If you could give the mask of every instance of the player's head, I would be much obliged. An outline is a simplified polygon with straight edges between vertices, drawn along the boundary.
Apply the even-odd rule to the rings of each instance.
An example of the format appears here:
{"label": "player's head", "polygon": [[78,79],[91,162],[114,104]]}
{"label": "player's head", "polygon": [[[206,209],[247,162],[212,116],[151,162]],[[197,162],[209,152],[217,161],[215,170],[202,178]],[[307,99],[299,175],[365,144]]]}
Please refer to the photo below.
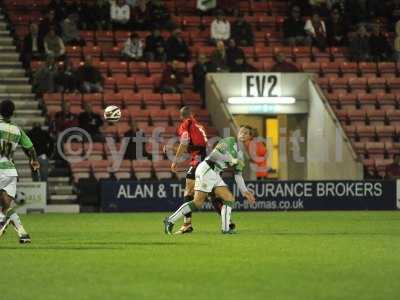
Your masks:
{"label": "player's head", "polygon": [[253,131],[252,127],[248,126],[249,125],[244,125],[239,128],[238,136],[237,137],[239,141],[244,142],[251,140],[253,136],[252,137]]}
{"label": "player's head", "polygon": [[1,116],[5,119],[10,119],[13,115],[15,108],[15,107],[14,103],[10,100],[5,100],[1,102],[0,107],[0,112]]}
{"label": "player's head", "polygon": [[180,116],[181,120],[185,120],[186,119],[192,117],[192,112],[189,106],[185,106],[180,109]]}

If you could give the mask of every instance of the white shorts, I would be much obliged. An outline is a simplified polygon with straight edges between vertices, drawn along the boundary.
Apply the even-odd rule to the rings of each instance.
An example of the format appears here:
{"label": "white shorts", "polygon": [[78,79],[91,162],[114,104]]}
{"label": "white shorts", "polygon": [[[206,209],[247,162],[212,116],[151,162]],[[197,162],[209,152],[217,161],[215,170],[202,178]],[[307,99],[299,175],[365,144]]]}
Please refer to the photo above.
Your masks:
{"label": "white shorts", "polygon": [[14,198],[15,198],[16,193],[17,177],[18,176],[9,176],[0,174],[0,190],[4,190],[8,195]]}
{"label": "white shorts", "polygon": [[204,192],[209,193],[214,189],[212,188],[223,186],[227,186],[226,184],[218,173],[213,170],[207,163],[208,162],[202,161],[197,167],[195,175],[195,188],[194,186],[195,191],[200,191]]}

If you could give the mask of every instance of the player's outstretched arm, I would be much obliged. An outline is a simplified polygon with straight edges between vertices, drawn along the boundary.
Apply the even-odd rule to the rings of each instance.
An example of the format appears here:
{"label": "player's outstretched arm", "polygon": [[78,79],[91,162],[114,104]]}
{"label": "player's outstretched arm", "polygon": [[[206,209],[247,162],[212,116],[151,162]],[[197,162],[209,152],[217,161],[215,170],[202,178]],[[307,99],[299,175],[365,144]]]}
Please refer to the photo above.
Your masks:
{"label": "player's outstretched arm", "polygon": [[181,142],[179,145],[175,155],[174,161],[172,162],[171,167],[172,172],[176,173],[177,171],[177,163],[179,159],[183,154],[187,152],[188,144],[184,142]]}
{"label": "player's outstretched arm", "polygon": [[21,132],[21,137],[19,143],[21,146],[24,152],[27,156],[28,157],[33,170],[35,171],[39,169],[40,165],[38,161],[36,152],[34,147],[33,144],[30,139],[22,129]]}
{"label": "player's outstretched arm", "polygon": [[237,172],[234,177],[235,179],[235,181],[239,189],[242,194],[246,199],[248,201],[251,203],[255,203],[255,198],[252,192],[249,191],[246,186],[241,172]]}

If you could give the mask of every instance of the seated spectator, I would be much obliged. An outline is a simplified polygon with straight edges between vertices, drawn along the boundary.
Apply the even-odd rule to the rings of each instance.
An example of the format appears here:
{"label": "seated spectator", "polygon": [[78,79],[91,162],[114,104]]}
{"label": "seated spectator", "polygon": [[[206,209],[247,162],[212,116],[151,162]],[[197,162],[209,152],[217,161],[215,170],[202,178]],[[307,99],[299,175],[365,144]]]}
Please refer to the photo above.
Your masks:
{"label": "seated spectator", "polygon": [[325,51],[327,44],[327,37],[325,23],[320,17],[318,13],[313,13],[312,18],[307,20],[304,28],[306,32],[310,37],[314,46],[318,48],[322,51]]}
{"label": "seated spectator", "polygon": [[144,45],[142,41],[140,39],[138,34],[136,33],[131,33],[130,39],[129,37],[124,44],[124,47],[122,51],[122,55],[123,59],[129,60],[132,61],[137,61],[142,59],[143,55]]}
{"label": "seated spectator", "polygon": [[94,141],[101,141],[102,139],[100,132],[100,128],[103,124],[103,121],[99,114],[96,113],[92,111],[92,107],[90,103],[86,102],[85,104],[84,102],[84,112],[80,113],[78,118],[79,122],[79,127],[83,129],[87,132],[88,132],[91,137]]}
{"label": "seated spectator", "polygon": [[49,32],[45,37],[44,42],[44,46],[46,55],[48,56],[50,55],[56,59],[61,60],[63,60],[65,56],[65,47],[62,39],[57,35],[56,36],[55,29],[51,28]]}
{"label": "seated spectator", "polygon": [[166,49],[164,38],[160,35],[160,31],[158,29],[154,29],[151,34],[147,36],[146,41],[145,52],[148,59],[148,60],[153,61],[165,61],[166,59]]}
{"label": "seated spectator", "polygon": [[160,89],[161,93],[182,93],[182,88],[181,86],[183,82],[183,76],[179,70],[177,68],[177,63],[179,63],[175,60],[169,63],[168,63],[166,67],[163,72],[161,80]]}
{"label": "seated spectator", "polygon": [[53,10],[49,10],[46,14],[45,16],[39,24],[39,30],[38,34],[39,38],[39,43],[43,44],[45,36],[49,33],[50,29],[54,27],[56,34],[60,35],[62,31],[60,26],[59,25],[59,24],[55,18],[55,13]]}
{"label": "seated spectator", "polygon": [[216,45],[216,49],[212,52],[211,57],[211,62],[215,67],[217,72],[226,72],[229,70],[226,49],[223,41],[218,41]]}
{"label": "seated spectator", "polygon": [[175,29],[171,35],[168,39],[166,43],[167,59],[171,61],[172,60],[177,60],[181,61],[186,62],[191,59],[190,58],[190,53],[189,48],[185,41],[182,37],[182,33],[180,29]]}
{"label": "seated spectator", "polygon": [[149,155],[146,150],[146,141],[145,136],[142,130],[138,128],[137,123],[133,120],[131,120],[130,125],[130,129],[124,134],[124,138],[129,138],[129,140],[124,157],[124,159],[133,160],[150,158]]}
{"label": "seated spectator", "polygon": [[232,37],[235,41],[237,45],[245,47],[248,46],[253,46],[254,44],[254,35],[251,26],[251,24],[246,21],[243,16],[239,15],[235,21],[232,25]]}
{"label": "seated spectator", "polygon": [[97,68],[92,65],[92,60],[91,56],[85,56],[85,64],[78,68],[77,75],[80,87],[83,93],[95,93],[103,91],[102,82],[103,84],[103,78],[100,72]]}
{"label": "seated spectator", "polygon": [[230,67],[230,72],[234,73],[251,72],[257,72],[258,70],[252,65],[247,63],[245,57],[237,57],[234,62]]}
{"label": "seated spectator", "polygon": [[400,22],[399,20],[396,24],[395,30],[396,32],[396,36],[394,42],[395,59],[399,62],[400,62]]}
{"label": "seated spectator", "polygon": [[226,50],[227,59],[228,67],[231,68],[235,63],[236,59],[241,58],[245,58],[245,55],[242,49],[237,46],[234,39],[229,39],[228,46]]}
{"label": "seated spectator", "polygon": [[132,10],[132,25],[135,30],[143,31],[147,29],[149,24],[147,17],[148,16],[147,5],[147,0],[138,0],[136,5]]}
{"label": "seated spectator", "polygon": [[373,30],[369,38],[369,42],[371,58],[375,61],[381,61],[388,60],[392,58],[392,50],[387,38],[382,32],[379,24],[375,24],[373,27]]}
{"label": "seated spectator", "polygon": [[344,46],[346,41],[347,31],[347,27],[344,19],[341,15],[339,10],[338,9],[334,9],[331,14],[328,20],[327,21],[326,26],[328,42],[330,46]]}
{"label": "seated spectator", "polygon": [[195,92],[199,93],[203,100],[205,99],[205,77],[207,73],[216,71],[216,67],[210,62],[208,61],[207,57],[203,54],[199,54],[197,62],[193,65],[192,69],[192,73],[194,90]]}
{"label": "seated spectator", "polygon": [[33,23],[30,26],[30,31],[26,36],[24,39],[21,54],[21,59],[25,68],[29,69],[30,67],[30,63],[32,59],[40,60],[43,58],[44,50],[44,45],[40,43],[40,41],[38,35],[38,28],[37,24]]}
{"label": "seated spectator", "polygon": [[73,65],[72,61],[67,58],[62,66],[58,68],[55,80],[56,84],[56,89],[58,92],[65,93],[74,93],[78,91],[77,73]]}
{"label": "seated spectator", "polygon": [[48,93],[52,93],[56,91],[56,85],[55,80],[57,72],[56,71],[55,61],[52,56],[48,56],[45,63],[42,67],[37,70],[33,77],[33,91],[39,94]]}
{"label": "seated spectator", "polygon": [[130,20],[130,8],[128,4],[126,4],[125,0],[115,0],[117,1],[111,3],[110,12],[111,22],[114,30],[124,30],[128,29],[128,25]]}
{"label": "seated spectator", "polygon": [[353,61],[365,61],[370,59],[370,52],[369,37],[367,32],[364,26],[360,25],[358,28],[357,33],[352,36],[349,40],[349,44],[350,58]]}
{"label": "seated spectator", "polygon": [[49,159],[52,155],[53,151],[54,142],[50,135],[48,131],[43,130],[40,123],[34,123],[33,128],[26,133],[30,138],[35,148],[39,163],[40,163],[40,181],[47,181],[49,172]]}
{"label": "seated spectator", "polygon": [[281,52],[280,52],[276,54],[275,59],[276,63],[272,66],[271,71],[272,72],[282,72],[286,73],[295,72],[300,72],[300,71],[297,66],[287,61],[286,60],[285,54]]}
{"label": "seated spectator", "polygon": [[172,24],[170,20],[170,16],[164,4],[161,0],[153,0],[148,3],[147,15],[147,19],[150,24],[151,24],[151,28],[166,29],[170,29],[172,28]]}
{"label": "seated spectator", "polygon": [[85,41],[80,37],[80,32],[78,28],[78,15],[74,13],[72,13],[64,20],[62,25],[63,33],[63,39],[66,45],[70,45],[83,46],[85,45]]}
{"label": "seated spectator", "polygon": [[304,27],[305,27],[305,23],[301,16],[301,11],[299,6],[293,6],[291,10],[291,15],[284,20],[283,25],[283,34],[285,39],[285,43],[290,46],[306,45],[310,44],[310,40],[306,34]]}
{"label": "seated spectator", "polygon": [[63,102],[62,104],[61,111],[57,112],[54,117],[52,124],[53,131],[56,136],[63,131],[71,127],[74,127],[78,125],[78,118],[76,114],[70,112],[70,106],[69,102]]}
{"label": "seated spectator", "polygon": [[329,0],[309,0],[309,4],[310,4],[312,10],[318,12],[319,15],[326,17],[328,14],[328,4]]}
{"label": "seated spectator", "polygon": [[386,178],[389,179],[400,179],[400,154],[395,154],[393,158],[393,163],[387,166],[386,167],[385,174],[386,172]]}
{"label": "seated spectator", "polygon": [[225,18],[221,11],[216,15],[216,19],[212,21],[211,26],[211,38],[212,42],[216,43],[218,41],[225,41],[229,39],[231,34],[230,31],[230,25],[229,21]]}

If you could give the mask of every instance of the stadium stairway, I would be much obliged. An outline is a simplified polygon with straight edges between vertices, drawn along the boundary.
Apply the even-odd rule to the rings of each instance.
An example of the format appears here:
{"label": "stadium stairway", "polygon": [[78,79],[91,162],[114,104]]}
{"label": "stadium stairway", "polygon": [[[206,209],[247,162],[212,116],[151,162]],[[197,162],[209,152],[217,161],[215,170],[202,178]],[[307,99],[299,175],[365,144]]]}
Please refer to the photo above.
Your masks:
{"label": "stadium stairway", "polygon": [[[31,129],[34,123],[44,124],[45,119],[32,91],[31,85],[23,67],[19,59],[19,55],[12,37],[6,19],[0,10],[0,101],[7,99],[12,100],[16,106],[16,112],[13,121],[27,131]],[[49,203],[56,205],[76,203],[76,196],[70,183],[70,176],[65,172],[55,172],[54,161],[50,161],[50,176],[48,180],[49,188]],[[32,181],[31,169],[28,164],[24,152],[19,148],[14,155],[14,159],[19,175],[21,181]]]}

